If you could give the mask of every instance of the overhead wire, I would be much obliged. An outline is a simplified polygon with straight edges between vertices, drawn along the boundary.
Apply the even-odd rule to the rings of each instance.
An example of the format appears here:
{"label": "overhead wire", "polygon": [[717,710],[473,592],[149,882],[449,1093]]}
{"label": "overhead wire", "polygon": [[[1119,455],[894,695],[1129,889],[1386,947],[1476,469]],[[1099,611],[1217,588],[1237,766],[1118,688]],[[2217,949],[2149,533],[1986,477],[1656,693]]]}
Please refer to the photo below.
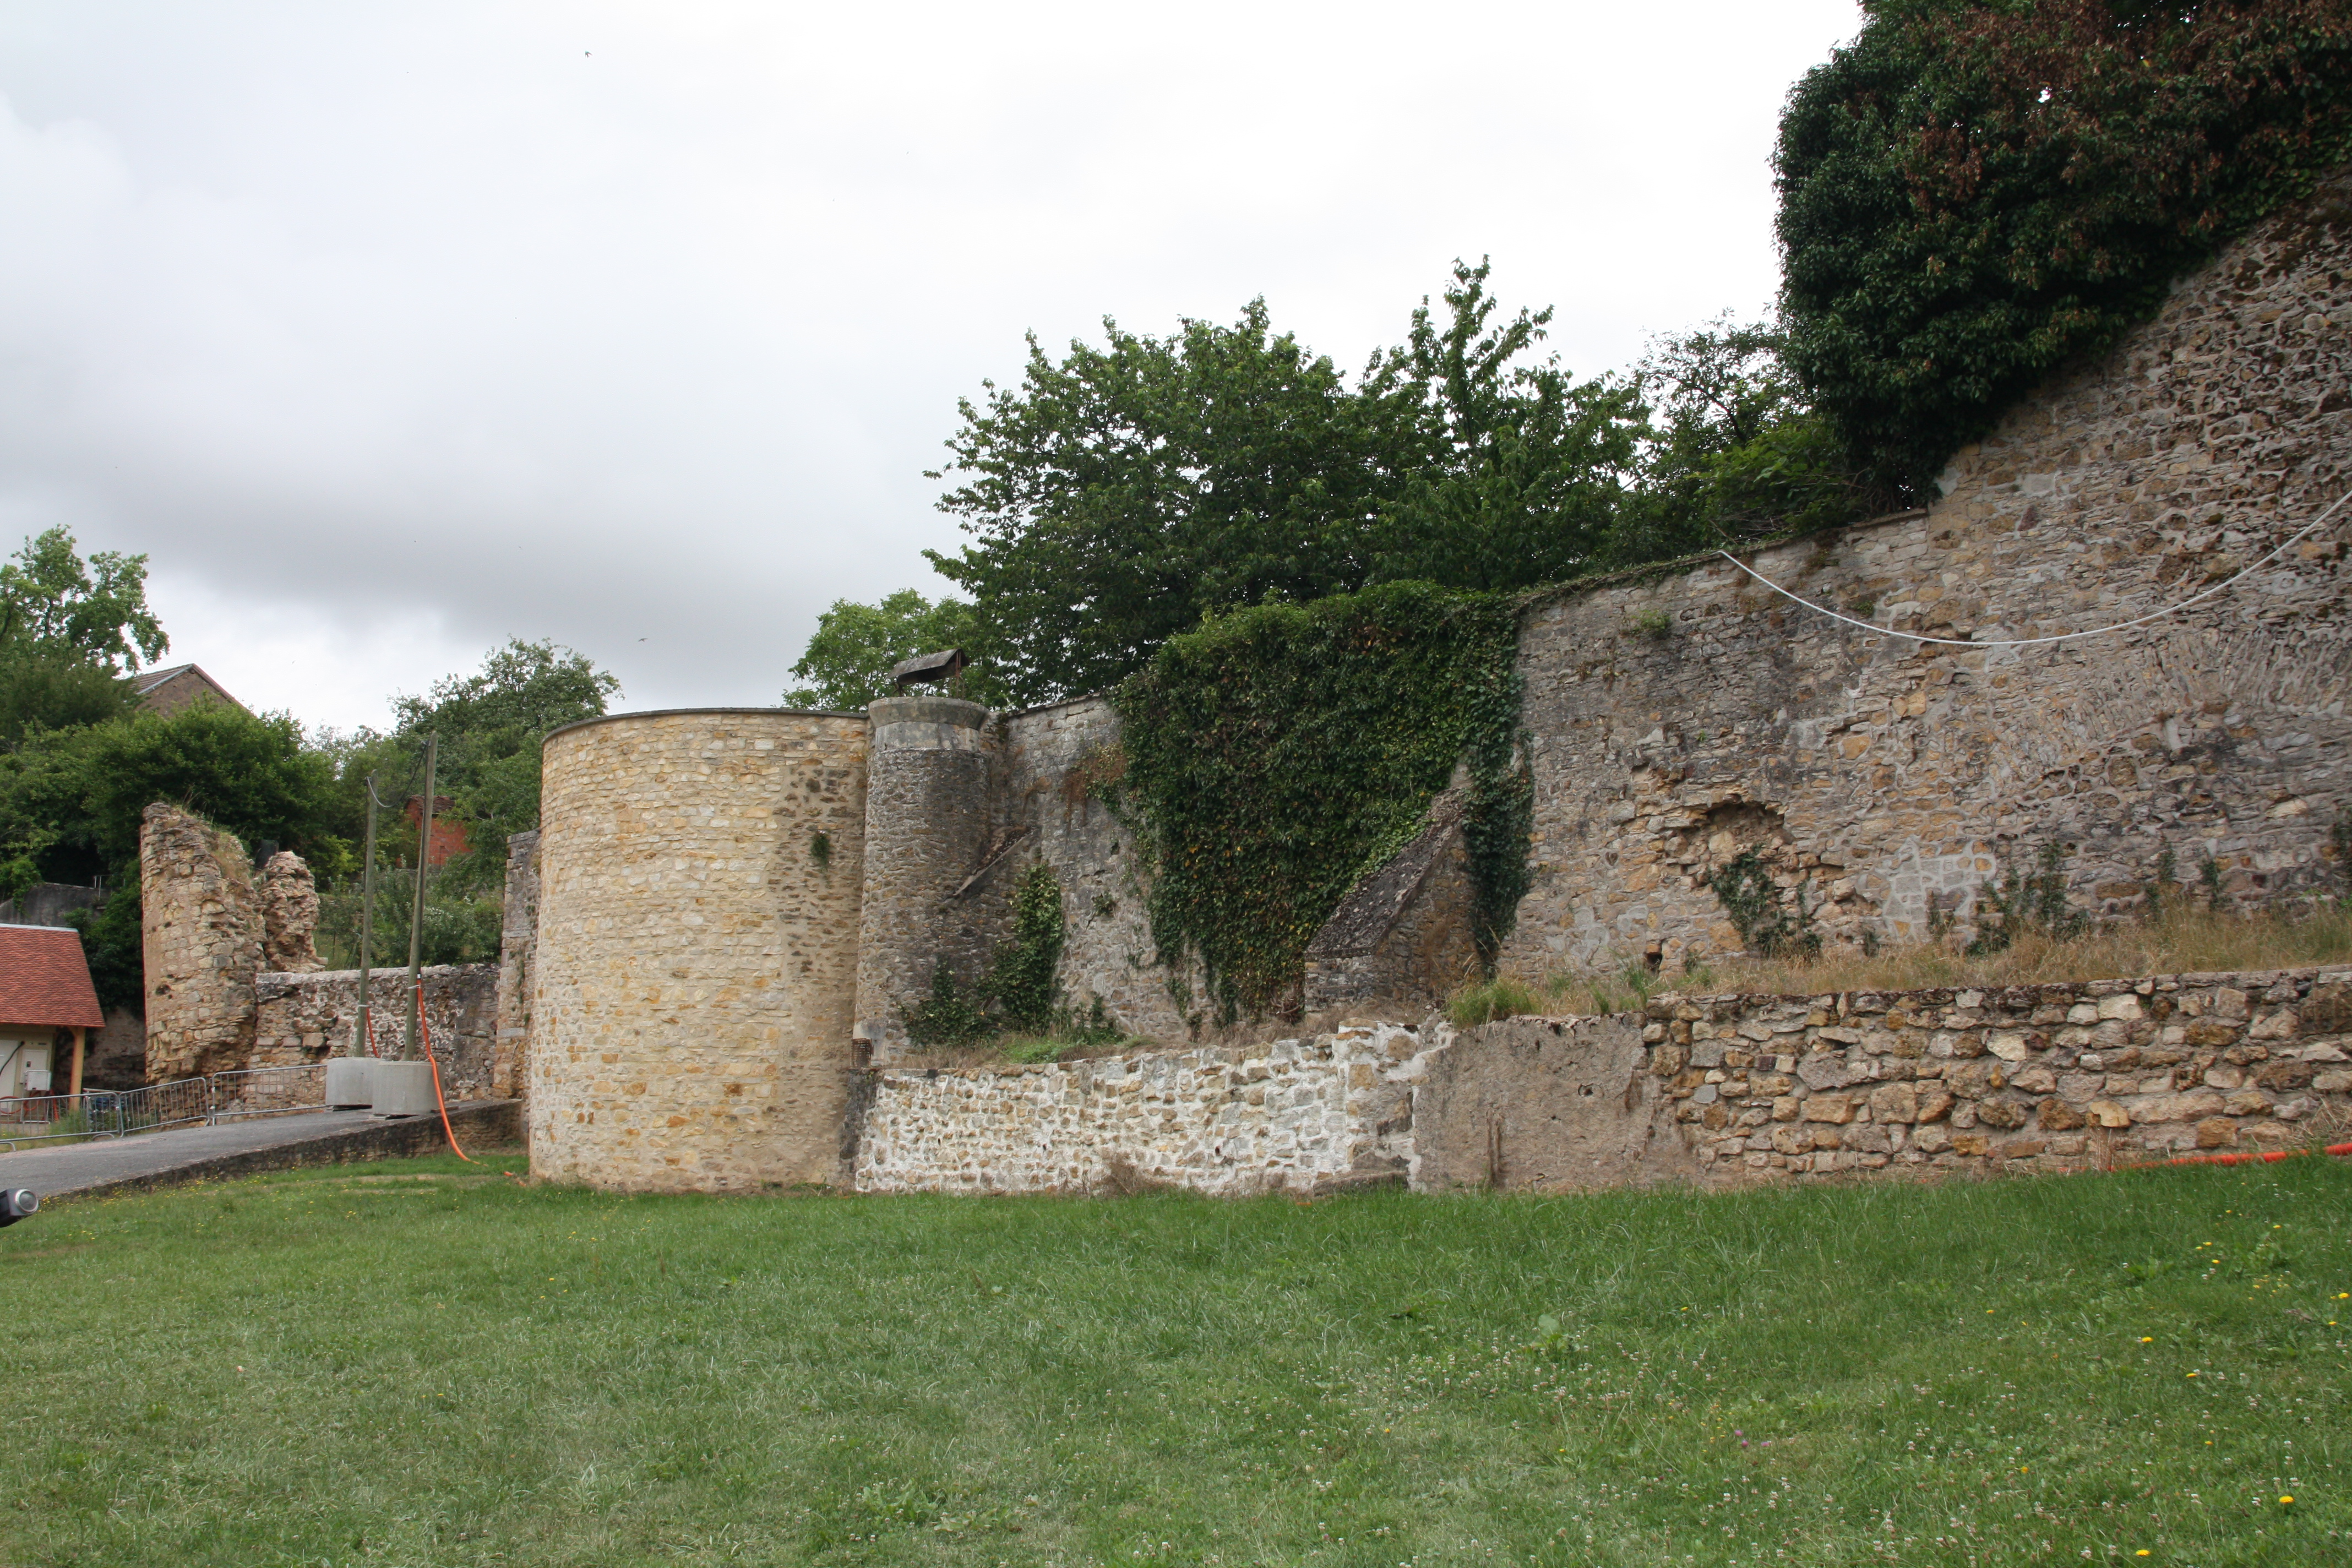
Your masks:
{"label": "overhead wire", "polygon": [[1842,614],[1804,598],[1763,575],[1725,549],[1716,552],[1759,583],[1810,611],[1873,634],[1906,639],[1916,643],[1981,648],[2044,646],[2115,633],[2147,625],[2179,613],[2222,593],[2257,571],[2320,528],[2352,498],[2348,489],[2311,522],[2246,567],[2222,582],[2189,598],[2129,621],[2081,631],[2038,637],[1997,639],[1941,637],[1896,630]]}

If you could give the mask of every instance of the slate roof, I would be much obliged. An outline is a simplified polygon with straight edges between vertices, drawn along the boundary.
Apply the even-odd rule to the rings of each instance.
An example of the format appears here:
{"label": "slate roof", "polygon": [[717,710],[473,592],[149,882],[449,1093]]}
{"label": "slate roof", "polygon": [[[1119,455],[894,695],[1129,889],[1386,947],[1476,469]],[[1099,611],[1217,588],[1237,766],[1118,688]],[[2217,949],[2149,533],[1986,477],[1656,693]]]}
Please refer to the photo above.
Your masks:
{"label": "slate roof", "polygon": [[79,933],[64,927],[0,926],[0,1023],[40,1026],[73,1026],[102,1028],[105,1019],[97,1001]]}

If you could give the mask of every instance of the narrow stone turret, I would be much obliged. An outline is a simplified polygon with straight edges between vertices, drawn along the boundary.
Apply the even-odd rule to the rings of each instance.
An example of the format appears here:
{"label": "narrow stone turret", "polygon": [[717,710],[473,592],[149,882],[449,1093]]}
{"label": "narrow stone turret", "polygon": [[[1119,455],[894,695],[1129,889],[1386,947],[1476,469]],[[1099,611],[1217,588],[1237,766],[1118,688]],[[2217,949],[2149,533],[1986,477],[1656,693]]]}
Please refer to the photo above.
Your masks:
{"label": "narrow stone turret", "polygon": [[886,1061],[905,1053],[908,1042],[903,1009],[929,994],[936,967],[944,960],[961,984],[977,983],[986,946],[979,913],[955,897],[981,864],[988,830],[986,710],[977,703],[944,697],[902,697],[878,700],[869,705],[871,729],[855,1037],[873,1059]]}

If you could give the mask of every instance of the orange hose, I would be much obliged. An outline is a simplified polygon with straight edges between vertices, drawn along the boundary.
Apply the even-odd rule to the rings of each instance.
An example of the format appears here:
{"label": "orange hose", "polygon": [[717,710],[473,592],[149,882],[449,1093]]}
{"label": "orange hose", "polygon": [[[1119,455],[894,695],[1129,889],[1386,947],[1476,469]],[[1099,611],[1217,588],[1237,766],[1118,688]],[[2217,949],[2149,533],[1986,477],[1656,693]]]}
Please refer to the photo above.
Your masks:
{"label": "orange hose", "polygon": [[2337,1156],[2352,1156],[2352,1142],[2327,1146],[2323,1150],[2281,1151],[2227,1154],[2186,1156],[2124,1167],[2143,1169],[2183,1165],[2233,1165],[2257,1163],[2273,1163],[2284,1160],[2319,1152]]}
{"label": "orange hose", "polygon": [[416,988],[417,1016],[426,1060],[431,1069],[436,1090],[436,1102],[446,1137],[452,1151],[467,1163],[474,1163],[457,1142],[449,1121],[436,1060],[433,1056],[420,980]]}

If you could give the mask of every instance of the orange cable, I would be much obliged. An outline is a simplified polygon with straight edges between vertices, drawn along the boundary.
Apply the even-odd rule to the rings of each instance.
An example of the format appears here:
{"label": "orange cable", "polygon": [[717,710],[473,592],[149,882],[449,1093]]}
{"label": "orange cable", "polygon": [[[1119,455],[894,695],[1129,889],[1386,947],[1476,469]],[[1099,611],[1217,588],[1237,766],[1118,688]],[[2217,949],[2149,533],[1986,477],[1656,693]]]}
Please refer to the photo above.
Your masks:
{"label": "orange cable", "polygon": [[436,1060],[433,1054],[422,994],[421,979],[417,984],[415,999],[418,1021],[426,1061],[431,1068],[436,1100],[446,1138],[453,1152],[467,1163],[474,1163],[457,1142],[449,1121]]}

